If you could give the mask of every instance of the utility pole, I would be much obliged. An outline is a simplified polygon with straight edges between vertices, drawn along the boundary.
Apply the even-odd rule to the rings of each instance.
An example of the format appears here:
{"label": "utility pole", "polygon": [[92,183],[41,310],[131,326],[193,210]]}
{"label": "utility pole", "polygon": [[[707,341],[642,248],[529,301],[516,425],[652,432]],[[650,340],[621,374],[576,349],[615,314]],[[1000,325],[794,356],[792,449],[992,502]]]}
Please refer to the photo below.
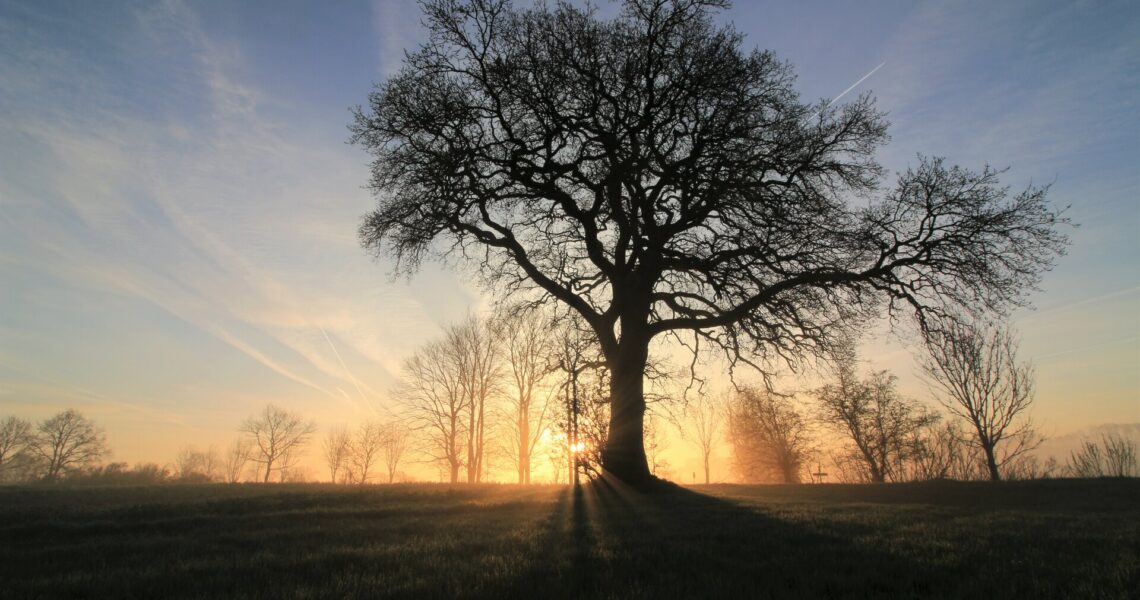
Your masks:
{"label": "utility pole", "polygon": [[571,419],[572,442],[571,449],[571,453],[573,468],[573,486],[579,487],[579,479],[580,463],[579,456],[581,448],[579,434],[579,419],[580,409],[577,385],[578,369],[575,368],[571,374],[572,404]]}
{"label": "utility pole", "polygon": [[[566,444],[568,461],[566,465],[568,469],[568,483],[573,486],[577,483],[575,480],[576,471],[574,447],[573,422],[573,402],[571,396],[571,386],[567,385],[564,389],[565,390],[566,420]],[[572,367],[568,372],[573,373]]]}

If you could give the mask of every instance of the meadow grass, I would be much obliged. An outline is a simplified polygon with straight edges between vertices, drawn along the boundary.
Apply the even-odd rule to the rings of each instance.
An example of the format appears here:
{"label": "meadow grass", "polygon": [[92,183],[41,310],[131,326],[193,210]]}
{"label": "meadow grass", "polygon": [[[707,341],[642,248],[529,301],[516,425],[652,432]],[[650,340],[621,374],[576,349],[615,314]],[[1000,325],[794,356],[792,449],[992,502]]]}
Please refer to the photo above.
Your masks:
{"label": "meadow grass", "polygon": [[0,488],[0,598],[369,598],[373,597],[662,598],[929,597],[1128,598],[1140,591],[1140,480],[1050,480],[993,484],[950,482],[881,485],[697,486],[649,495],[637,494],[616,483],[598,482],[573,492],[565,487],[492,485],[458,486],[419,484],[350,487],[329,485],[222,485],[80,488],[41,486]]}

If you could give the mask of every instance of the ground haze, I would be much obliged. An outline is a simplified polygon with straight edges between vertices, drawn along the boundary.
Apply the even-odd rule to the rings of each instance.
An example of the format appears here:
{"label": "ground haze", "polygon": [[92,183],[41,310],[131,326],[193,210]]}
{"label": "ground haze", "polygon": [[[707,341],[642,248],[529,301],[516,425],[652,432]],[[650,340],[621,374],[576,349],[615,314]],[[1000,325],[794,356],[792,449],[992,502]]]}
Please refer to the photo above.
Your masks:
{"label": "ground haze", "polygon": [[564,487],[405,485],[352,487],[325,485],[229,485],[75,488],[45,486],[0,488],[0,597],[172,597],[303,598],[326,597],[869,597],[1127,597],[1140,587],[1140,480],[1046,480],[995,484],[951,482],[876,485],[702,486],[647,496],[626,491],[618,484],[596,483],[574,492]]}

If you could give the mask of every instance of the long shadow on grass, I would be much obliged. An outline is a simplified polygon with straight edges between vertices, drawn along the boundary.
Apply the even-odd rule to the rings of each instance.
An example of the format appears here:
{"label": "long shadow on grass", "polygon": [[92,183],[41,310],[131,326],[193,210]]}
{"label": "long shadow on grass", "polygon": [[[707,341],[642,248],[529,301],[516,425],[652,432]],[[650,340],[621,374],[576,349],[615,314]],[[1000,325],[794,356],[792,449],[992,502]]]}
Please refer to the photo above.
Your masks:
{"label": "long shadow on grass", "polygon": [[[1140,485],[1128,482],[1062,482],[1004,486],[943,485],[873,489],[776,489],[764,493],[808,503],[802,511],[794,501],[777,508],[755,496],[741,504],[679,488],[648,495],[635,493],[618,482],[602,480],[574,491],[552,487],[406,485],[365,487],[325,486],[200,486],[108,489],[0,488],[0,598],[486,598],[1045,597],[1133,597],[1138,576],[1135,507]],[[967,501],[907,510],[897,504],[957,494]]]}
{"label": "long shadow on grass", "polygon": [[509,584],[501,590],[510,595],[528,596],[532,580],[544,580],[545,596],[671,598],[712,597],[730,598],[865,597],[929,597],[932,581],[939,579],[911,560],[861,546],[856,529],[838,535],[822,533],[805,526],[769,517],[743,506],[681,488],[650,494],[639,494],[616,482],[602,479],[567,494],[570,500],[559,503],[549,523],[543,552],[549,559],[544,578],[533,572],[512,589]]}

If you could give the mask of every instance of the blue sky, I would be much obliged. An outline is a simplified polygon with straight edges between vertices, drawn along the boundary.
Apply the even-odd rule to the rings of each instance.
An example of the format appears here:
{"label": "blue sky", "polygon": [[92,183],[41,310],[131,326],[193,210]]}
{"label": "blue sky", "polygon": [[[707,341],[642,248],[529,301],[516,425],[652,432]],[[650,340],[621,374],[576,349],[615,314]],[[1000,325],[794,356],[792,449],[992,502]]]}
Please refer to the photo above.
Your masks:
{"label": "blue sky", "polygon": [[[412,280],[390,280],[388,263],[372,261],[356,244],[355,225],[373,203],[362,187],[368,177],[365,154],[345,143],[349,113],[422,36],[418,10],[412,2],[51,2],[13,0],[0,5],[0,412],[38,418],[72,405],[105,424],[118,460],[166,460],[183,444],[225,443],[245,416],[269,400],[313,416],[324,426],[381,414],[402,358],[448,323],[486,304],[464,274],[433,265]],[[747,45],[770,48],[795,65],[804,98],[834,97],[879,65],[883,66],[851,93],[873,91],[892,122],[892,142],[879,157],[891,171],[903,170],[921,152],[977,169],[985,163],[1011,168],[1004,180],[1014,188],[1051,182],[1050,198],[1078,222],[1071,249],[1032,297],[1037,309],[1014,314],[1025,356],[1039,365],[1037,419],[1058,434],[1100,423],[1140,421],[1140,183],[1140,8],[1125,2],[798,3],[793,7],[741,2],[721,16],[747,35]],[[865,355],[873,366],[895,369],[913,394],[925,395],[903,343],[885,336],[868,343]]]}

